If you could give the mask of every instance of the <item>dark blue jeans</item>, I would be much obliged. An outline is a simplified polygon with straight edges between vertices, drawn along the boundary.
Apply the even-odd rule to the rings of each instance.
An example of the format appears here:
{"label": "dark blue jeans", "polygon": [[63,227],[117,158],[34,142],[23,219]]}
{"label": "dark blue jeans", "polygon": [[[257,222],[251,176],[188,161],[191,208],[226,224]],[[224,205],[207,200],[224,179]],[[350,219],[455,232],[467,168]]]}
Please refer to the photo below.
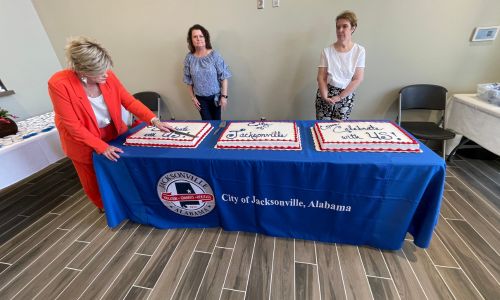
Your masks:
{"label": "dark blue jeans", "polygon": [[198,100],[200,104],[201,110],[199,111],[201,116],[202,120],[221,120],[221,109],[220,104],[218,107],[215,103],[214,100],[217,95],[207,96],[201,96],[195,95]]}

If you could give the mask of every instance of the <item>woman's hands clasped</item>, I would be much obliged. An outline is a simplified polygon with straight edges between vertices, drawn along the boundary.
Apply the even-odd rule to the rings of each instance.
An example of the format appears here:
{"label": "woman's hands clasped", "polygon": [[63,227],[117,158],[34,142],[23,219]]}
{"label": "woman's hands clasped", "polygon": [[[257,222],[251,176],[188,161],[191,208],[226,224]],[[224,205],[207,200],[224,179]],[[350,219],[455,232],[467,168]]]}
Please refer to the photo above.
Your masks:
{"label": "woman's hands clasped", "polygon": [[341,101],[343,99],[338,95],[331,97],[323,98],[324,100],[332,105],[334,105],[336,103]]}

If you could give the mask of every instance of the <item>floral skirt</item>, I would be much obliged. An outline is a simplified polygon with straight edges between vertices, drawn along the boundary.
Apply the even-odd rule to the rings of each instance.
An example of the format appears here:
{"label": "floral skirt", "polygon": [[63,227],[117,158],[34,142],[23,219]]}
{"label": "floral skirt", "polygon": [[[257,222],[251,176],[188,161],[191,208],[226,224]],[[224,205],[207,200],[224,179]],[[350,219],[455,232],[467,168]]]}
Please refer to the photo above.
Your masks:
{"label": "floral skirt", "polygon": [[[316,120],[332,120],[336,119],[341,120],[348,120],[352,109],[354,100],[355,94],[353,93],[346,97],[341,99],[342,100],[332,105],[321,98],[320,92],[318,88],[317,92],[315,105],[316,109]],[[328,97],[332,97],[340,94],[344,90],[339,88],[332,86],[328,84]]]}

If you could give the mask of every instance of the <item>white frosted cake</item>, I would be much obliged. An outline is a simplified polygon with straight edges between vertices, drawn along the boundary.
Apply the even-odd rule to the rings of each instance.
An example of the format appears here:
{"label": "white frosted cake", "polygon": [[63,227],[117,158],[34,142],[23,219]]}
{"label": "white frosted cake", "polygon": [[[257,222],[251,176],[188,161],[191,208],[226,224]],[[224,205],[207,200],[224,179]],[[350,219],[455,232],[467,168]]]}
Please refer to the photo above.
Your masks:
{"label": "white frosted cake", "polygon": [[169,126],[180,132],[192,135],[194,137],[173,132],[164,132],[155,127],[151,126],[144,127],[142,129],[126,138],[125,145],[139,146],[156,147],[192,148],[196,148],[210,131],[212,128],[211,124],[207,122],[164,122]]}
{"label": "white frosted cake", "polygon": [[386,121],[343,121],[339,122],[316,122],[313,128],[313,134],[320,151],[355,151],[378,152],[420,152],[419,144],[417,141],[402,130],[394,123]]}
{"label": "white frosted cake", "polygon": [[255,149],[278,150],[300,150],[301,146],[299,130],[295,122],[283,121],[239,121],[237,122],[231,122],[220,136],[217,142],[216,148],[233,149]]}

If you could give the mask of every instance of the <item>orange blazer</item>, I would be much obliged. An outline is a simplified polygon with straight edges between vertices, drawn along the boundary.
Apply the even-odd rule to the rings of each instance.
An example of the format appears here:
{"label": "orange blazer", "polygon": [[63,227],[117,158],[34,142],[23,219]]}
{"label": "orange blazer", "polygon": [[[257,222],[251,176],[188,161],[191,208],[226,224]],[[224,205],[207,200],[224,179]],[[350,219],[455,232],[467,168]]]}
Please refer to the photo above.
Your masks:
{"label": "orange blazer", "polygon": [[[84,163],[92,163],[92,152],[95,151],[100,154],[107,149],[108,144],[100,138],[100,133],[94,112],[84,90],[80,80],[74,71],[70,70],[64,70],[58,72],[51,77],[48,82],[48,87],[49,93],[55,112],[55,124],[58,129],[63,150],[70,159]],[[154,116],[156,115],[139,101],[134,98],[123,86],[117,77],[112,71],[108,71],[108,77],[105,83],[99,85],[105,102],[109,111],[110,116],[118,134],[122,134],[128,129],[121,116],[121,105],[140,119],[149,123]]]}

